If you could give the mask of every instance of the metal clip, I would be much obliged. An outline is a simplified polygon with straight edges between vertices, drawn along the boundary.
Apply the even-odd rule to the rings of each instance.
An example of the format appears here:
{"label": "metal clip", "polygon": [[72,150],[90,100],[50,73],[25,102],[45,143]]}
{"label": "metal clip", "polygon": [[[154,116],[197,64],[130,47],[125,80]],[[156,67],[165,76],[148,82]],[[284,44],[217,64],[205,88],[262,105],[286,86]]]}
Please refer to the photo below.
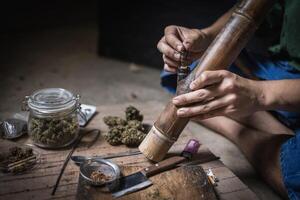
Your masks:
{"label": "metal clip", "polygon": [[28,104],[29,96],[25,96],[22,102],[21,109],[23,111],[29,111],[29,110]]}
{"label": "metal clip", "polygon": [[73,96],[73,100],[77,103],[75,103],[75,108],[78,112],[78,109],[80,112],[81,106],[80,100],[81,96],[77,94],[74,98]]}
{"label": "metal clip", "polygon": [[74,98],[74,99],[76,102],[76,109],[81,118],[83,119],[86,124],[87,120],[88,122],[86,114],[83,112],[82,113],[81,104],[79,101],[81,97],[78,93]]}
{"label": "metal clip", "polygon": [[188,51],[182,51],[184,52],[180,52],[180,65],[178,69],[177,76],[177,81],[179,81],[186,78],[188,75],[190,71],[188,65],[187,67],[187,63],[185,62],[188,56]]}

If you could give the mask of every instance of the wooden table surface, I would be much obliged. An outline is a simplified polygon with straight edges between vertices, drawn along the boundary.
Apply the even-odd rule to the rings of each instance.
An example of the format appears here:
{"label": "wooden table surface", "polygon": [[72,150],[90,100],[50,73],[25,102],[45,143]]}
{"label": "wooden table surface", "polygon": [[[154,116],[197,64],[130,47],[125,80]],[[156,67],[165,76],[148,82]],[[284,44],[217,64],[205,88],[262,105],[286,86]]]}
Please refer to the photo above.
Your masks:
{"label": "wooden table surface", "polygon": [[[79,168],[71,160],[67,166],[61,180],[55,196],[51,196],[51,192],[66,156],[71,149],[57,150],[46,150],[35,147],[32,147],[41,154],[40,163],[32,170],[20,175],[0,174],[0,199],[10,200],[19,199],[36,199],[40,200],[49,199],[75,199],[79,174]],[[152,125],[154,121],[164,107],[161,103],[155,102],[146,102],[144,103],[136,103],[132,104],[128,103],[107,106],[97,106],[98,113],[82,131],[86,131],[90,129],[101,129],[101,136],[89,149],[87,145],[90,136],[84,137],[82,142],[76,150],[73,155],[80,155],[97,156],[113,154],[122,152],[135,151],[135,148],[129,148],[123,145],[119,146],[111,146],[102,138],[108,129],[102,120],[103,116],[109,115],[124,116],[124,110],[129,104],[139,108],[144,116],[144,122]],[[206,170],[210,168],[219,180],[218,184],[215,189],[220,199],[231,199],[229,200],[241,199],[245,200],[250,199],[258,199],[254,193],[219,160],[199,164]],[[111,159],[119,165],[136,166],[142,167],[151,164],[141,155],[135,155],[126,157]],[[185,129],[178,140],[171,149],[169,153],[180,153],[192,134]],[[215,156],[203,144],[198,153],[197,158],[203,158]],[[0,151],[13,143],[4,140],[0,140]],[[21,144],[32,144],[31,140],[26,137],[16,141]],[[199,139],[201,144],[201,137]]]}

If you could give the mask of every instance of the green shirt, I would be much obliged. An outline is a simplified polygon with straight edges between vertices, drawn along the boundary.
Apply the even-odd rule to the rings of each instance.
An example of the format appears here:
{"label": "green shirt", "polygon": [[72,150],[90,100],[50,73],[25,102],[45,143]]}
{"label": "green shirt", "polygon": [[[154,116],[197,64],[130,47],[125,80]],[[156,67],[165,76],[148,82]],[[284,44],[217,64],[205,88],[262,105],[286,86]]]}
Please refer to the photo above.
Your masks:
{"label": "green shirt", "polygon": [[273,40],[269,48],[271,55],[279,59],[289,60],[291,64],[300,70],[300,0],[277,0],[279,1],[275,4],[266,18],[265,22],[260,27],[257,35],[264,38]]}

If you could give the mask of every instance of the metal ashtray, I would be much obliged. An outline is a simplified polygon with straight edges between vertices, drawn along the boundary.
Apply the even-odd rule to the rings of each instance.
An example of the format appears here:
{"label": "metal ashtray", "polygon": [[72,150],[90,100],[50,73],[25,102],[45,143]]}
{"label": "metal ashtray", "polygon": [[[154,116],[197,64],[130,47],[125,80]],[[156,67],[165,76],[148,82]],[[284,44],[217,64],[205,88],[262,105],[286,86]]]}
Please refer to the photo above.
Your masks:
{"label": "metal ashtray", "polygon": [[[80,167],[80,176],[81,176],[90,184],[94,186],[103,186],[107,184],[111,184],[116,185],[118,184],[117,181],[120,177],[121,173],[119,167],[114,163],[108,160],[99,158],[91,158],[93,159],[88,159],[81,164]],[[96,180],[91,177],[93,173],[98,173],[104,176],[106,178],[104,179]]]}

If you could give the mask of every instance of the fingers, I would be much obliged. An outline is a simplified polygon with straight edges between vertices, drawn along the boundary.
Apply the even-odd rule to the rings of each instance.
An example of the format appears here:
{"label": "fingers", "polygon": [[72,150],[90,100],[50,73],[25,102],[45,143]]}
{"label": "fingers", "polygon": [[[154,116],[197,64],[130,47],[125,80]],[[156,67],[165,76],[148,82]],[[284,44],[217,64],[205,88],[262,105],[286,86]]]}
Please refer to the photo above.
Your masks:
{"label": "fingers", "polygon": [[183,42],[183,46],[186,47],[184,48],[191,52],[195,52],[204,51],[206,49],[207,45],[205,41],[201,31],[194,29],[192,29],[188,31],[188,35],[185,38]]}
{"label": "fingers", "polygon": [[[181,64],[187,65],[191,64],[194,60],[199,59],[203,53],[205,48],[199,48],[198,46],[203,43],[200,38],[202,37],[199,30],[193,29],[188,29],[183,27],[175,26],[169,26],[165,28],[165,36],[161,39],[157,45],[158,50],[165,56],[163,58],[166,65],[167,64],[169,68],[177,67]],[[187,57],[183,58],[180,52],[183,52],[184,50],[188,50],[188,54]],[[184,41],[187,48],[184,47],[183,41]]]}
{"label": "fingers", "polygon": [[165,37],[163,37],[158,44],[157,47],[160,52],[165,55],[171,59],[179,62],[181,57],[180,53],[174,49],[166,42]]}
{"label": "fingers", "polygon": [[174,49],[180,52],[182,52],[184,49],[182,42],[182,37],[180,27],[176,26],[167,26],[165,29],[165,39],[168,44]]}
{"label": "fingers", "polygon": [[175,67],[170,67],[169,65],[165,64],[164,65],[164,70],[168,72],[174,73],[178,72],[177,71]]}
{"label": "fingers", "polygon": [[200,104],[188,107],[184,107],[177,110],[177,115],[180,117],[193,117],[195,116],[207,114],[217,109],[228,106],[229,105],[232,103],[233,99],[231,96],[232,95],[227,95],[217,99],[212,99],[214,100],[204,103],[205,104]]}
{"label": "fingers", "polygon": [[217,86],[208,87],[208,88],[201,89],[194,91],[182,95],[176,96],[178,97],[173,98],[172,102],[177,106],[181,106],[188,105],[194,103],[199,103],[222,95],[222,93]]}
{"label": "fingers", "polygon": [[205,34],[200,30],[198,29],[189,29],[184,27],[176,26],[170,25],[172,26],[167,26],[165,29],[165,39],[168,44],[174,49],[180,52],[186,50],[190,52],[200,52],[205,50],[209,44],[209,41]]}
{"label": "fingers", "polygon": [[173,60],[167,56],[163,54],[163,59],[164,63],[170,66],[171,67],[176,69],[179,65],[180,67],[180,62]]}
{"label": "fingers", "polygon": [[[181,64],[180,57],[180,53],[175,50],[166,43],[165,38],[166,37],[163,37],[157,46],[160,52],[163,53],[163,59],[165,64],[164,68],[166,71],[175,72],[179,65],[180,66]],[[184,61],[184,63],[189,64],[191,64],[193,61],[194,60],[200,57],[202,53],[198,52],[199,53],[189,53],[187,58]]]}
{"label": "fingers", "polygon": [[227,107],[225,106],[226,107],[222,107],[218,109],[210,111],[209,113],[202,114],[195,117],[194,118],[198,120],[202,120],[210,118],[219,116],[223,116],[227,114],[225,113],[229,112],[227,111]]}
{"label": "fingers", "polygon": [[195,90],[206,87],[207,86],[220,82],[226,77],[229,75],[229,72],[225,70],[219,70],[217,71],[205,71],[190,84],[190,88],[191,90]]}

